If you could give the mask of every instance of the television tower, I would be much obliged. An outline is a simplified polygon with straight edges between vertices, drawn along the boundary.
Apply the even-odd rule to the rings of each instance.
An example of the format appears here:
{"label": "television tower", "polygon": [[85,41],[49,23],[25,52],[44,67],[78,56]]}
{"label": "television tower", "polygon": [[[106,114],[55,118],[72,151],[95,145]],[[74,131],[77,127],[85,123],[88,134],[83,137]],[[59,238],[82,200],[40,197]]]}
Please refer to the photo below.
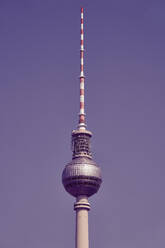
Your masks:
{"label": "television tower", "polygon": [[90,138],[92,137],[92,133],[86,129],[85,115],[84,106],[84,60],[84,41],[83,18],[83,8],[81,8],[81,32],[80,55],[80,104],[79,121],[77,129],[72,131],[72,161],[66,165],[63,171],[62,176],[62,182],[66,191],[73,196],[76,197],[76,201],[74,205],[74,209],[76,212],[76,227],[75,248],[89,248],[88,227],[88,212],[90,209],[90,205],[87,199],[98,191],[102,181],[101,176],[101,171],[97,164],[93,161],[90,146]]}

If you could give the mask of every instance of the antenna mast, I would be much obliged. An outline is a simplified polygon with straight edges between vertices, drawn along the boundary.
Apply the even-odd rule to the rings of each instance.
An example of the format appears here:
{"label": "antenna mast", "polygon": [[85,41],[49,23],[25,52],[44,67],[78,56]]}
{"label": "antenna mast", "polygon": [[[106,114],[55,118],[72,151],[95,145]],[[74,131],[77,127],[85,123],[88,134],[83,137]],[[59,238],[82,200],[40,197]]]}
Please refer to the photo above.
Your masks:
{"label": "antenna mast", "polygon": [[84,102],[84,83],[85,79],[84,72],[84,38],[83,21],[83,8],[81,8],[81,30],[80,35],[81,33],[80,46],[80,107],[79,118],[79,122],[78,129],[86,129],[85,119]]}

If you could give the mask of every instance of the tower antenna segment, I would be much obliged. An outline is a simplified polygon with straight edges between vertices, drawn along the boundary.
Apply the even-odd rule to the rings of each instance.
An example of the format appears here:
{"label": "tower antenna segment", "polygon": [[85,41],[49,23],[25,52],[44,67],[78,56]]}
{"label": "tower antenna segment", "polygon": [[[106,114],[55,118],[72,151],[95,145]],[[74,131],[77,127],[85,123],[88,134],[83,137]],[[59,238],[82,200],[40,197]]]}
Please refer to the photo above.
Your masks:
{"label": "tower antenna segment", "polygon": [[84,101],[84,83],[85,79],[84,72],[84,34],[83,25],[84,21],[83,16],[83,8],[81,8],[81,29],[80,33],[81,37],[80,42],[80,107],[79,118],[79,122],[78,129],[86,129],[85,118]]}

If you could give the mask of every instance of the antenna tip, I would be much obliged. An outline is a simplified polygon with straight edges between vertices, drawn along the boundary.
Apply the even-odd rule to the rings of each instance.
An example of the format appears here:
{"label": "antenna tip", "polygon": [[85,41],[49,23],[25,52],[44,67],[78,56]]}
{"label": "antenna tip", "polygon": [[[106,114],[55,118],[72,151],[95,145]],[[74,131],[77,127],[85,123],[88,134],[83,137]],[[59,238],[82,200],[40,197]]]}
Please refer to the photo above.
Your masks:
{"label": "antenna tip", "polygon": [[83,13],[83,7],[81,7],[81,13]]}

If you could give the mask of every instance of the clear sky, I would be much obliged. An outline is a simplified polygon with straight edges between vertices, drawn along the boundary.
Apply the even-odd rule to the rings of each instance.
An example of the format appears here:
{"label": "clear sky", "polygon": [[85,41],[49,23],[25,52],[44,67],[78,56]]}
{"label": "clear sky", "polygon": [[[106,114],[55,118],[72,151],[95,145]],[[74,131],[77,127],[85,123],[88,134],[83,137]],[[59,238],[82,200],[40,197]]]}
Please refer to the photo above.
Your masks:
{"label": "clear sky", "polygon": [[165,68],[165,0],[103,0],[97,1],[81,0],[0,0],[0,115],[0,248],[55,248],[74,247],[75,215],[73,208],[75,199],[66,193],[61,183],[61,174],[65,164],[71,160],[70,139],[72,129],[77,127],[79,107],[79,80],[80,18],[80,7],[84,6],[85,56],[85,96],[87,121],[88,129],[93,132],[92,144],[94,159],[101,167],[104,181],[99,193],[89,199],[91,204],[91,210],[89,214],[90,236],[90,248],[165,248],[165,242],[165,138]]}

